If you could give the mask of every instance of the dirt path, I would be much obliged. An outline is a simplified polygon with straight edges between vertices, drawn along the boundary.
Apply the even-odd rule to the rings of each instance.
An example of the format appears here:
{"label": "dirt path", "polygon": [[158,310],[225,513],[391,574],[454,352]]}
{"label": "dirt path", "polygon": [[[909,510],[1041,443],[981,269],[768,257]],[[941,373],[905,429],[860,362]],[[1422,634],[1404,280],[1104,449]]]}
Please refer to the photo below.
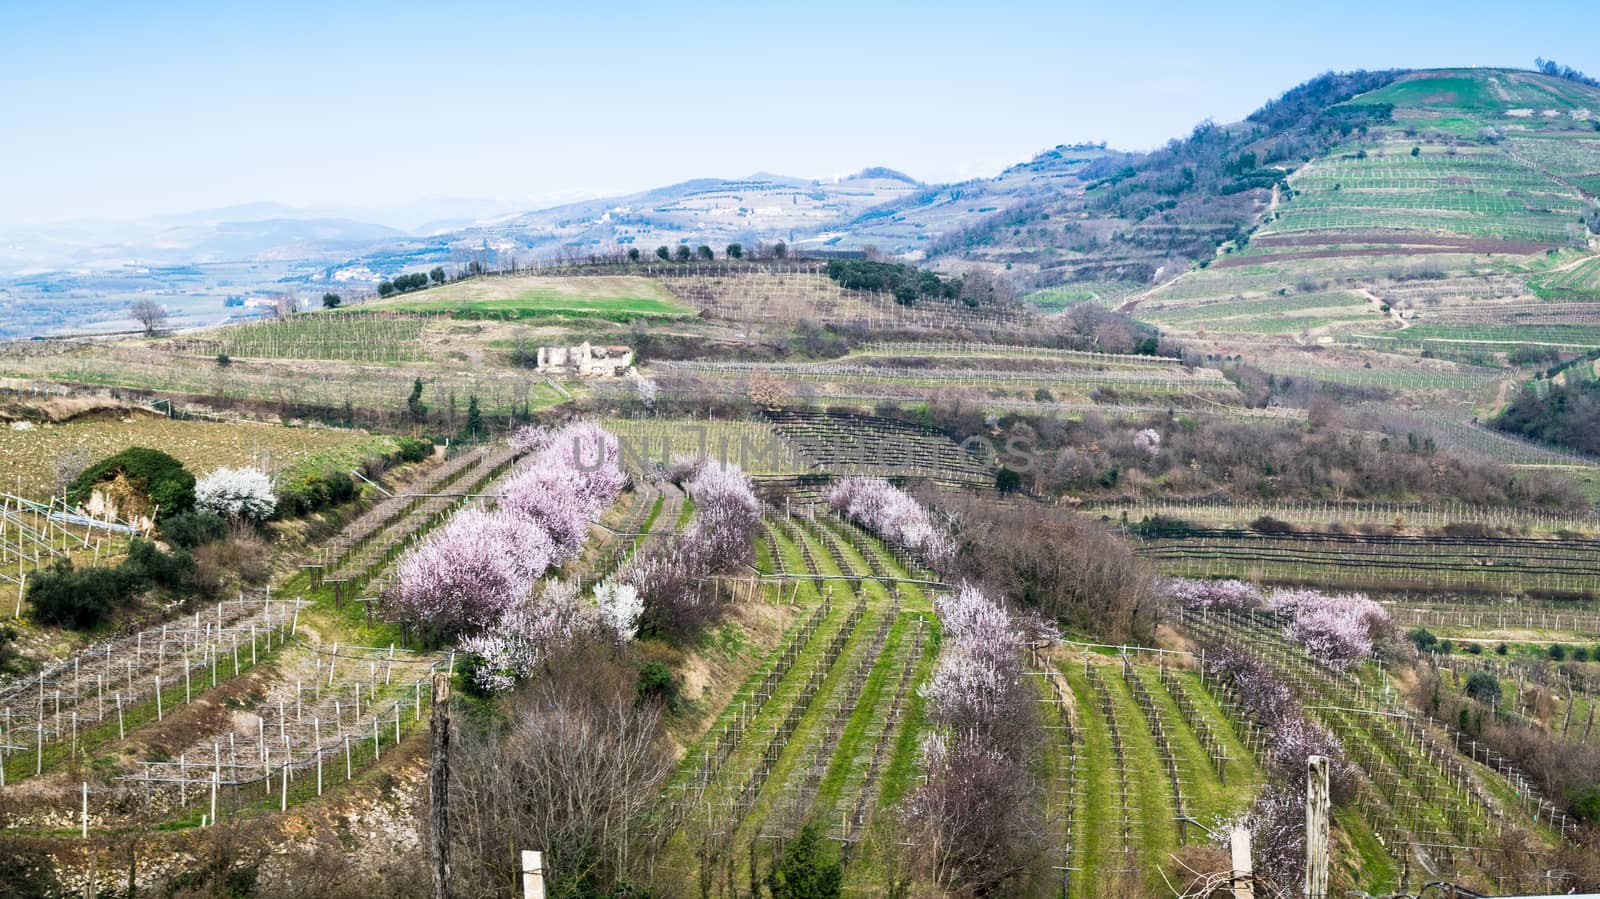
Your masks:
{"label": "dirt path", "polygon": [[1368,288],[1358,288],[1357,292],[1374,305],[1375,309],[1383,316],[1399,325],[1399,330],[1404,330],[1412,326],[1412,322],[1404,318],[1400,310],[1391,306],[1386,314],[1383,309],[1385,302]]}

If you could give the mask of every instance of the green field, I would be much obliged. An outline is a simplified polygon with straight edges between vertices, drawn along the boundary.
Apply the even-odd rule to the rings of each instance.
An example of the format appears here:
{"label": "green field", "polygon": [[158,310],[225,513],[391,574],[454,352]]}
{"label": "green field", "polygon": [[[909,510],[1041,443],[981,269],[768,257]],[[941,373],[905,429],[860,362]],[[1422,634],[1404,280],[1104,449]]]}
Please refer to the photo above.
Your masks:
{"label": "green field", "polygon": [[1600,91],[1585,85],[1524,71],[1484,69],[1456,69],[1419,72],[1349,101],[1350,105],[1393,104],[1395,121],[1434,132],[1473,136],[1485,125],[1503,126],[1514,124],[1525,130],[1555,130],[1587,125],[1580,111],[1600,109]]}
{"label": "green field", "polygon": [[1085,282],[1062,286],[1044,288],[1025,295],[1023,301],[1045,312],[1058,312],[1077,304],[1085,302],[1094,302],[1114,308],[1142,288],[1138,283],[1114,281],[1110,282]]}
{"label": "green field", "polygon": [[1529,284],[1536,293],[1545,299],[1573,301],[1600,300],[1600,257],[1596,257],[1569,269],[1533,279]]}
{"label": "green field", "polygon": [[367,304],[367,308],[379,308],[392,311],[448,313],[464,317],[521,319],[562,316],[593,317],[621,320],[645,317],[677,317],[693,315],[695,311],[678,300],[655,280],[634,276],[559,277],[538,276],[481,277]]}

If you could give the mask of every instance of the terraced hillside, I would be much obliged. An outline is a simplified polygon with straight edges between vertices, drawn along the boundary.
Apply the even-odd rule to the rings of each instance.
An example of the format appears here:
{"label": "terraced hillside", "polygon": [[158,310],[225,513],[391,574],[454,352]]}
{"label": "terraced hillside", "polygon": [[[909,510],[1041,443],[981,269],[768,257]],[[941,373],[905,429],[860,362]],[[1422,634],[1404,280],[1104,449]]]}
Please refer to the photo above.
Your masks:
{"label": "terraced hillside", "polygon": [[1346,108],[1387,111],[1390,117],[1294,169],[1252,235],[1229,246],[1206,267],[1157,288],[1138,300],[1138,314],[1185,331],[1287,334],[1303,340],[1327,340],[1350,334],[1372,335],[1371,347],[1396,350],[1462,345],[1500,351],[1525,343],[1587,348],[1597,340],[1597,321],[1580,302],[1597,206],[1585,179],[1599,145],[1590,110],[1600,108],[1600,90],[1535,73],[1500,70],[1447,70],[1414,73],[1345,102]]}

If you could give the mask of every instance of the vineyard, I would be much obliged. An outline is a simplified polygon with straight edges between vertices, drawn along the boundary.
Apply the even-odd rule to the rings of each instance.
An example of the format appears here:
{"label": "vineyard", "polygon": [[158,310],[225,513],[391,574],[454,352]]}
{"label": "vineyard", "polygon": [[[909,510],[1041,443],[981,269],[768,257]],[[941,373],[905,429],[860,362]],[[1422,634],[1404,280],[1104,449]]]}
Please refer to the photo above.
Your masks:
{"label": "vineyard", "polygon": [[848,416],[786,410],[767,414],[775,433],[783,437],[806,463],[807,470],[838,475],[863,474],[881,477],[911,476],[969,485],[993,484],[992,463],[971,452],[948,435],[932,432],[898,421],[863,415]]}
{"label": "vineyard", "polygon": [[1324,327],[1336,324],[1357,324],[1371,321],[1377,313],[1367,299],[1352,293],[1302,293],[1290,297],[1185,304],[1168,306],[1161,304],[1141,304],[1143,318],[1184,331],[1211,331],[1261,333],[1278,333]]}
{"label": "vineyard", "polygon": [[693,379],[701,389],[742,393],[754,377],[781,379],[789,393],[799,394],[810,388],[834,396],[853,396],[863,398],[898,396],[915,397],[928,391],[964,387],[1002,396],[1031,396],[1041,389],[1067,396],[1086,396],[1100,387],[1135,397],[1146,396],[1158,398],[1193,397],[1222,402],[1238,399],[1235,388],[1215,369],[1186,369],[1168,365],[1077,365],[1065,363],[1036,371],[1007,368],[986,368],[962,366],[918,367],[840,363],[809,363],[661,362],[651,367],[667,379]]}
{"label": "vineyard", "polygon": [[1385,536],[1361,534],[1306,533],[1284,534],[1232,529],[1184,528],[1146,538],[1136,547],[1139,554],[1154,561],[1165,572],[1183,577],[1234,578],[1271,583],[1322,585],[1375,590],[1446,590],[1487,593],[1548,593],[1591,597],[1600,569],[1600,541],[1589,539],[1555,539]]}
{"label": "vineyard", "polygon": [[283,409],[315,407],[333,414],[345,409],[386,413],[397,422],[406,412],[406,400],[417,378],[425,384],[424,401],[432,407],[447,408],[452,403],[463,413],[469,397],[477,397],[484,415],[506,416],[551,406],[566,400],[547,380],[530,372],[487,369],[472,371],[433,367],[344,363],[333,365],[308,360],[261,363],[242,361],[220,366],[213,359],[130,348],[98,347],[50,356],[6,360],[0,371],[14,377],[175,394],[225,406],[234,403],[252,403]]}
{"label": "vineyard", "polygon": [[1401,141],[1384,143],[1375,151],[1324,158],[1289,179],[1296,195],[1261,232],[1262,236],[1342,229],[1369,231],[1377,229],[1443,231],[1468,237],[1564,244],[1571,239],[1571,228],[1586,208],[1580,196],[1549,179],[1541,172],[1492,148],[1467,148],[1450,152],[1427,146],[1417,155],[1410,155],[1413,144]]}
{"label": "vineyard", "polygon": [[690,749],[666,789],[663,866],[689,883],[706,876],[726,890],[769,850],[767,841],[791,836],[803,820],[818,819],[842,849],[849,895],[875,895],[881,887],[882,848],[873,837],[884,811],[903,795],[914,761],[920,702],[913,688],[930,665],[935,631],[918,572],[906,569],[886,548],[839,522],[791,518],[768,521],[758,555],[764,592],[795,607],[795,624],[732,696],[704,739]]}
{"label": "vineyard", "polygon": [[[928,783],[923,740],[938,731],[929,692],[950,637],[934,609],[947,586],[905,547],[813,502],[816,488],[786,480],[804,472],[898,474],[987,488],[994,474],[948,437],[886,418],[787,411],[744,422],[641,418],[614,422],[634,484],[602,512],[561,574],[591,591],[632,575],[640,561],[693,537],[704,496],[659,478],[682,454],[762,443],[767,502],[754,535],[753,564],[710,577],[719,589],[772,622],[766,633],[721,630],[727,686],[707,685],[674,726],[683,747],[642,824],[650,882],[694,885],[730,899],[769,869],[804,829],[815,828],[841,865],[845,895],[878,896],[904,878],[906,808]],[[328,799],[369,791],[370,774],[410,763],[430,715],[432,675],[478,663],[393,617],[387,605],[403,560],[447,537],[456,521],[512,500],[534,454],[562,445],[512,442],[463,448],[405,474],[273,584],[69,652],[38,672],[0,683],[0,775],[10,790],[26,783],[28,800],[8,818],[8,833],[67,840],[124,833],[154,822],[175,834],[200,832],[224,822],[310,814]],[[1271,778],[1272,740],[1212,654],[1248,653],[1292,689],[1315,719],[1338,739],[1361,776],[1337,807],[1339,879],[1373,889],[1439,876],[1527,888],[1544,885],[1522,872],[1569,836],[1574,825],[1517,764],[1462,733],[1422,720],[1372,663],[1341,674],[1286,639],[1271,613],[1162,611],[1182,638],[1176,646],[1109,646],[1056,638],[1028,646],[1025,695],[1039,710],[1031,812],[1040,826],[1040,863],[1013,883],[1025,895],[1097,896],[1108,882],[1161,890],[1176,854],[1212,844],[1214,832],[1252,806]],[[1170,574],[1462,594],[1582,594],[1600,578],[1600,546],[1584,518],[1449,506],[1148,503],[1092,510],[1108,517],[1185,519],[1196,526],[1137,539],[1136,551]],[[1587,741],[1600,699],[1600,677],[1541,664],[1525,651],[1508,657],[1435,655],[1425,661],[1457,692],[1475,669],[1492,670],[1507,698],[1497,720]],[[1401,598],[1386,603],[1396,625],[1434,627],[1463,644],[1505,633],[1595,634],[1600,617],[1593,609]],[[1406,533],[1257,533],[1237,523],[1258,516],[1303,523],[1404,521]],[[1447,537],[1431,531],[1471,519],[1529,537]],[[64,526],[54,538],[63,551],[87,552],[90,545]]]}
{"label": "vineyard", "polygon": [[395,316],[376,313],[351,313],[347,314],[306,314],[279,320],[233,326],[220,331],[216,338],[185,338],[166,341],[159,348],[172,352],[201,355],[222,355],[244,358],[333,360],[368,363],[409,362],[424,359],[419,339],[427,319],[420,316]]}
{"label": "vineyard", "polygon": [[1025,330],[1035,317],[1023,306],[974,310],[956,301],[924,299],[911,306],[898,303],[887,292],[846,290],[827,276],[823,267],[814,263],[797,263],[789,265],[740,267],[687,265],[646,267],[645,273],[707,317],[750,322],[795,322],[803,320],[824,320],[837,325],[871,329],[999,332]]}
{"label": "vineyard", "polygon": [[[1548,804],[1503,760],[1477,761],[1457,753],[1453,735],[1420,720],[1390,686],[1370,678],[1371,669],[1341,675],[1317,664],[1297,647],[1282,641],[1272,620],[1226,612],[1185,613],[1182,625],[1213,651],[1226,650],[1255,658],[1300,697],[1307,711],[1338,738],[1361,775],[1351,804],[1375,842],[1363,856],[1364,874],[1375,881],[1399,871],[1399,879],[1444,874],[1451,877],[1509,878],[1508,887],[1537,890],[1544,885],[1538,875],[1513,875],[1519,863],[1549,852],[1550,841],[1558,841],[1570,823],[1558,814],[1552,821]],[[1531,843],[1511,838],[1512,831],[1531,837]],[[1218,678],[1214,688],[1226,694],[1227,684]]]}

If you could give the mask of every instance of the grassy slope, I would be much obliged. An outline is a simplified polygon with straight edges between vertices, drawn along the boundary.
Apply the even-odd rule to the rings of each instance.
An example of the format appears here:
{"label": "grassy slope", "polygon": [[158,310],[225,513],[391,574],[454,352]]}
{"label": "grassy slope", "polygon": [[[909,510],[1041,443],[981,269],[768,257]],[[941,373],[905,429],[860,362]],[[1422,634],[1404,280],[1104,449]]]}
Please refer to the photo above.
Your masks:
{"label": "grassy slope", "polygon": [[556,315],[645,317],[693,315],[694,310],[680,302],[656,280],[636,276],[572,277],[520,276],[472,279],[369,303],[362,308],[418,312],[446,312],[528,318]]}

